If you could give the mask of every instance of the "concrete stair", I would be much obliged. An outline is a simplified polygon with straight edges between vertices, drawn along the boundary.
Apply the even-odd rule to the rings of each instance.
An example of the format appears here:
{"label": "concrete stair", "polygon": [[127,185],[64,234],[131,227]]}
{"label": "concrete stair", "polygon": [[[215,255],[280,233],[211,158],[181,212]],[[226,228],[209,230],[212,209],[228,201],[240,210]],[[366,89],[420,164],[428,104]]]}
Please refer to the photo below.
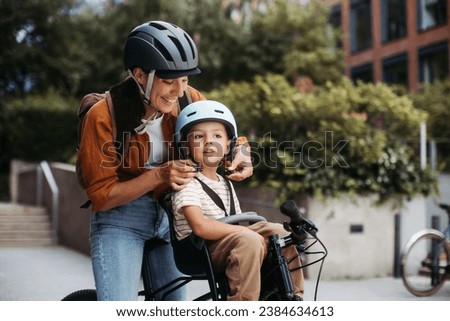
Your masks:
{"label": "concrete stair", "polygon": [[53,245],[51,227],[50,217],[45,208],[43,207],[5,203],[0,203],[0,247],[22,247],[45,246]]}

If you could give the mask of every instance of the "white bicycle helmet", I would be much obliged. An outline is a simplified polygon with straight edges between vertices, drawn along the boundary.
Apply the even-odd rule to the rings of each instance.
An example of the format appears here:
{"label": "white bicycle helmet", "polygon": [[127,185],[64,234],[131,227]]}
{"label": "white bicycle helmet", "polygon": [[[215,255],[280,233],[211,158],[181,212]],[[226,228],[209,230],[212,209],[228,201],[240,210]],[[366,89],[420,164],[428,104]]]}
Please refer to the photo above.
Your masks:
{"label": "white bicycle helmet", "polygon": [[184,154],[182,146],[182,142],[187,141],[187,133],[192,126],[200,122],[213,121],[217,121],[224,124],[231,142],[230,145],[230,151],[233,150],[236,143],[237,135],[237,127],[235,119],[228,107],[216,101],[208,100],[202,100],[190,104],[183,109],[180,113],[177,120],[175,130],[175,142],[181,156],[184,158]]}

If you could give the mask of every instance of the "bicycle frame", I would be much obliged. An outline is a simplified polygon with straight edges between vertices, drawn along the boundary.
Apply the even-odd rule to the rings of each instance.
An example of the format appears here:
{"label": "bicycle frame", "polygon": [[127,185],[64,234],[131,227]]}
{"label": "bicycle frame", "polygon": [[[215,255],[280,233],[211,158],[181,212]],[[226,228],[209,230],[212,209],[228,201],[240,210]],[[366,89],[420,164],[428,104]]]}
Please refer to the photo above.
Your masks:
{"label": "bicycle frame", "polygon": [[[275,274],[271,277],[266,275],[265,277],[268,278],[275,287],[272,292],[264,294],[262,288],[260,300],[265,300],[274,294],[281,300],[286,301],[299,300],[295,294],[292,280],[288,264],[292,258],[288,261],[281,250],[289,246],[296,246],[299,256],[311,254],[319,254],[322,256],[296,269],[303,269],[316,263],[321,262],[317,278],[315,290],[314,300],[317,300],[317,293],[321,272],[324,260],[327,255],[327,250],[325,246],[316,235],[317,229],[310,221],[302,219],[296,219],[291,217],[291,222],[284,222],[284,228],[292,233],[284,237],[280,237],[277,235],[271,235],[268,239],[268,248],[269,258],[265,263],[266,267],[265,272]],[[317,241],[321,244],[323,251],[310,252],[309,250]],[[307,235],[308,233],[315,241],[311,244],[305,245],[308,238]]]}
{"label": "bicycle frame", "polygon": [[288,265],[287,261],[282,252],[283,245],[285,244],[285,238],[281,238],[277,235],[271,235],[268,239],[268,248],[270,255],[272,263],[276,267],[274,272],[276,276],[276,281],[278,281],[279,293],[278,293],[283,300],[290,301],[295,299],[293,284]]}
{"label": "bicycle frame", "polygon": [[[314,301],[316,298],[318,285],[323,262],[327,254],[326,248],[316,235],[317,229],[311,222],[294,213],[293,215],[288,215],[291,219],[289,223],[285,222],[284,226],[286,230],[292,232],[283,238],[276,235],[271,235],[268,239],[268,258],[264,263],[269,265],[269,270],[273,275],[269,283],[271,292],[265,297],[260,297],[260,300],[273,298],[272,295],[275,295],[276,300],[290,301],[300,299],[294,293],[294,289],[289,267],[288,266],[289,260],[282,253],[284,248],[290,246],[296,246],[298,250],[298,255],[309,254],[322,254],[322,257],[298,268],[303,268],[321,261],[321,265],[318,273]],[[184,286],[192,280],[206,280],[204,278],[192,276],[180,277],[155,290],[151,283],[149,267],[144,263],[142,269],[142,274],[144,289],[137,294],[140,296],[144,296],[146,301],[154,301],[158,294],[163,293],[163,299],[172,292]],[[88,290],[81,290],[71,293],[63,299],[72,301],[91,300],[96,298],[96,292],[93,288]],[[248,212],[253,214],[232,215],[227,223],[234,224],[238,222],[242,217],[253,220],[261,218],[253,212]],[[217,289],[221,301],[226,298],[227,285],[226,280],[216,279],[216,282],[221,285]],[[317,252],[308,252],[309,248],[317,242],[321,243],[324,250]],[[311,235],[315,240],[311,245],[304,246],[307,238],[307,234]],[[211,292],[200,296],[196,300],[206,300],[211,299]],[[147,262],[148,251],[151,250],[151,244],[144,249],[144,262]],[[294,205],[293,209],[297,209]]]}

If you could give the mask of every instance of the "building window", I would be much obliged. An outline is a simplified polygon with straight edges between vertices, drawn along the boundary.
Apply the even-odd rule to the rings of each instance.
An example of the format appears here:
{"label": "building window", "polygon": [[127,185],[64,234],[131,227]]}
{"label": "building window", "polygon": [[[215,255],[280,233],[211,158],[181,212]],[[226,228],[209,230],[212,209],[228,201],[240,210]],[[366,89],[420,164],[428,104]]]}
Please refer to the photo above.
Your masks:
{"label": "building window", "polygon": [[382,42],[385,42],[397,39],[406,36],[407,29],[406,16],[406,0],[381,0],[381,28]]}
{"label": "building window", "polygon": [[332,26],[336,28],[341,28],[342,23],[341,20],[341,5],[336,5],[331,8],[330,13],[329,21]]}
{"label": "building window", "polygon": [[356,84],[358,80],[368,83],[374,82],[373,81],[373,66],[370,62],[369,64],[362,65],[354,67],[351,70],[351,77],[352,81]]}
{"label": "building window", "polygon": [[383,73],[383,82],[391,84],[400,84],[408,86],[408,68],[407,53],[384,59],[382,63]]}
{"label": "building window", "polygon": [[424,30],[446,23],[447,19],[447,0],[417,0],[417,12],[418,30]]}
{"label": "building window", "polygon": [[421,82],[431,83],[437,80],[441,80],[447,78],[449,75],[449,66],[448,62],[449,58],[448,53],[448,42],[443,42],[429,46],[419,49],[419,73]]}
{"label": "building window", "polygon": [[352,53],[366,49],[372,47],[371,18],[371,0],[351,0],[350,11],[350,44]]}

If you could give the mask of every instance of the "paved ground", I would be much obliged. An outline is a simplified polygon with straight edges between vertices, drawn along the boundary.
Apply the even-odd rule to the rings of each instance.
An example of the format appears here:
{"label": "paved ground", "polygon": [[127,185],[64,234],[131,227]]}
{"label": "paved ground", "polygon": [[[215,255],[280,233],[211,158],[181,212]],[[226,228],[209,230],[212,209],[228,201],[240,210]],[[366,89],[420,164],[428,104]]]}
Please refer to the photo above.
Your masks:
{"label": "paved ground", "polygon": [[[89,257],[66,248],[57,246],[56,247],[22,248],[0,248],[0,301],[58,301],[71,292],[81,289],[94,287],[94,285]],[[319,287],[317,301],[407,301],[411,300],[426,301],[432,300],[446,301],[450,299],[450,280],[445,285],[435,296],[424,298],[417,298],[408,293],[399,279],[387,277],[376,279],[344,281],[321,281]],[[307,280],[305,300],[313,300],[315,280]],[[205,287],[205,283],[198,283],[190,286],[188,291],[189,295],[195,295],[200,289]]]}

